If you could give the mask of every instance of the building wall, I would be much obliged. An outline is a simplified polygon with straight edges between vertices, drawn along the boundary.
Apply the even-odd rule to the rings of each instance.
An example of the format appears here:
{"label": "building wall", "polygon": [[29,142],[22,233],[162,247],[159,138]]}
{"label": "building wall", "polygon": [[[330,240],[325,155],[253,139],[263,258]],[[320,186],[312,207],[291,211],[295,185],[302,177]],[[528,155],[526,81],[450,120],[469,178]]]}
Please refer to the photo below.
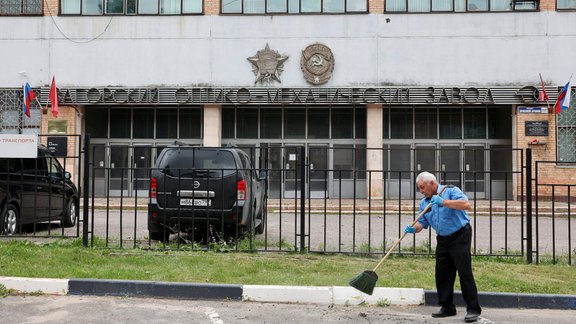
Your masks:
{"label": "building wall", "polygon": [[[528,114],[515,112],[516,126],[516,130],[515,147],[522,149],[532,148],[532,161],[533,177],[536,177],[536,161],[557,161],[556,132],[556,114]],[[538,163],[538,168],[537,172],[540,183],[538,187],[538,196],[544,199],[550,199],[552,196],[552,186],[541,184],[576,184],[576,173],[573,167],[568,167],[551,163]],[[548,122],[549,128],[549,136],[527,136],[525,133],[525,121],[544,121]],[[557,197],[556,200],[567,201],[566,197],[568,193],[566,187],[557,187],[554,193]],[[576,202],[576,193],[573,186],[570,192]],[[522,165],[518,159],[517,164],[517,170],[522,170]],[[536,184],[534,182],[532,191],[536,196]],[[521,184],[519,181],[518,185],[520,189]]]}
{"label": "building wall", "polygon": [[[576,34],[569,32],[576,29],[576,12],[547,12],[517,13],[437,14],[406,14],[260,16],[178,16],[156,17],[145,16],[59,17],[2,17],[0,24],[0,87],[15,87],[27,80],[33,87],[48,86],[52,75],[56,75],[59,86],[254,86],[255,78],[247,58],[254,55],[268,44],[272,49],[289,56],[279,82],[271,86],[308,87],[300,69],[300,53],[306,46],[319,42],[330,47],[335,57],[334,75],[325,86],[408,85],[498,85],[539,84],[538,73],[542,73],[545,82],[550,86],[562,85],[576,67],[576,61],[567,59],[567,55],[576,51]],[[55,27],[56,23],[68,39]]]}

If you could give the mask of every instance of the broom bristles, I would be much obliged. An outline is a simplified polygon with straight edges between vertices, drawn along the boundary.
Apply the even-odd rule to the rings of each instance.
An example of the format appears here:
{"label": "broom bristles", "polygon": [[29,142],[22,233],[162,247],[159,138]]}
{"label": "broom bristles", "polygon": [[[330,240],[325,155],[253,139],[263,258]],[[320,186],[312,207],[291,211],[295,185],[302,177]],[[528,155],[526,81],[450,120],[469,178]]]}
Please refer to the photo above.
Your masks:
{"label": "broom bristles", "polygon": [[349,280],[349,285],[358,290],[368,295],[372,295],[374,289],[378,278],[376,272],[367,270],[359,274],[353,278]]}

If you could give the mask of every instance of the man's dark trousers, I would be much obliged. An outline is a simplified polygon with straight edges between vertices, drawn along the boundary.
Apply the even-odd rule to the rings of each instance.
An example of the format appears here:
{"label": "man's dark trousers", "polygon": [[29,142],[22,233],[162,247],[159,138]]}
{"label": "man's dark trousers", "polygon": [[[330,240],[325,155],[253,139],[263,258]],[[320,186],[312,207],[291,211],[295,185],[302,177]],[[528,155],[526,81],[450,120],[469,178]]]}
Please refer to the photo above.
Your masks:
{"label": "man's dark trousers", "polygon": [[455,311],[455,306],[453,302],[455,276],[458,271],[463,297],[467,305],[467,311],[481,313],[481,309],[479,305],[477,289],[473,275],[471,265],[471,255],[470,250],[471,246],[472,230],[468,224],[455,233],[449,236],[437,236],[436,261],[436,266],[435,273],[439,304],[448,311]]}

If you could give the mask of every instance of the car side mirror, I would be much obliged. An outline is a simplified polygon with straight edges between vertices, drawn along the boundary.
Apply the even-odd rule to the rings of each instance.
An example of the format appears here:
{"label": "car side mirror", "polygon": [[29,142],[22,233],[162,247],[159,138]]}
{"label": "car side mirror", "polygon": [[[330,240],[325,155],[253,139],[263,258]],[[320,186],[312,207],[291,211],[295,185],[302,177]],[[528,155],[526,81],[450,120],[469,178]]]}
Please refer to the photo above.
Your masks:
{"label": "car side mirror", "polygon": [[259,180],[266,180],[268,176],[268,174],[267,170],[260,170],[259,173]]}
{"label": "car side mirror", "polygon": [[70,180],[72,177],[71,173],[67,171],[64,172],[64,177],[66,180]]}

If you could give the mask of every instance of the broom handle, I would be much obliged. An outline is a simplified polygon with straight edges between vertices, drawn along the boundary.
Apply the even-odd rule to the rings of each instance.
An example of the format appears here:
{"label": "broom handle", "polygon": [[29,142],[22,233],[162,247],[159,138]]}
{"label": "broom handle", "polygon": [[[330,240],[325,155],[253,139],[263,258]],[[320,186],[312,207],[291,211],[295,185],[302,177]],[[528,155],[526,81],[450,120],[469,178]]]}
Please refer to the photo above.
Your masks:
{"label": "broom handle", "polygon": [[[375,272],[380,266],[388,257],[391,253],[398,245],[404,238],[408,233],[404,232],[404,233],[394,244],[388,251],[386,254],[380,261],[373,270]],[[433,203],[429,203],[426,207],[418,216],[412,224],[411,226],[414,226],[424,214],[426,214],[431,207]],[[441,195],[446,188],[448,186],[444,186],[438,195]]]}

